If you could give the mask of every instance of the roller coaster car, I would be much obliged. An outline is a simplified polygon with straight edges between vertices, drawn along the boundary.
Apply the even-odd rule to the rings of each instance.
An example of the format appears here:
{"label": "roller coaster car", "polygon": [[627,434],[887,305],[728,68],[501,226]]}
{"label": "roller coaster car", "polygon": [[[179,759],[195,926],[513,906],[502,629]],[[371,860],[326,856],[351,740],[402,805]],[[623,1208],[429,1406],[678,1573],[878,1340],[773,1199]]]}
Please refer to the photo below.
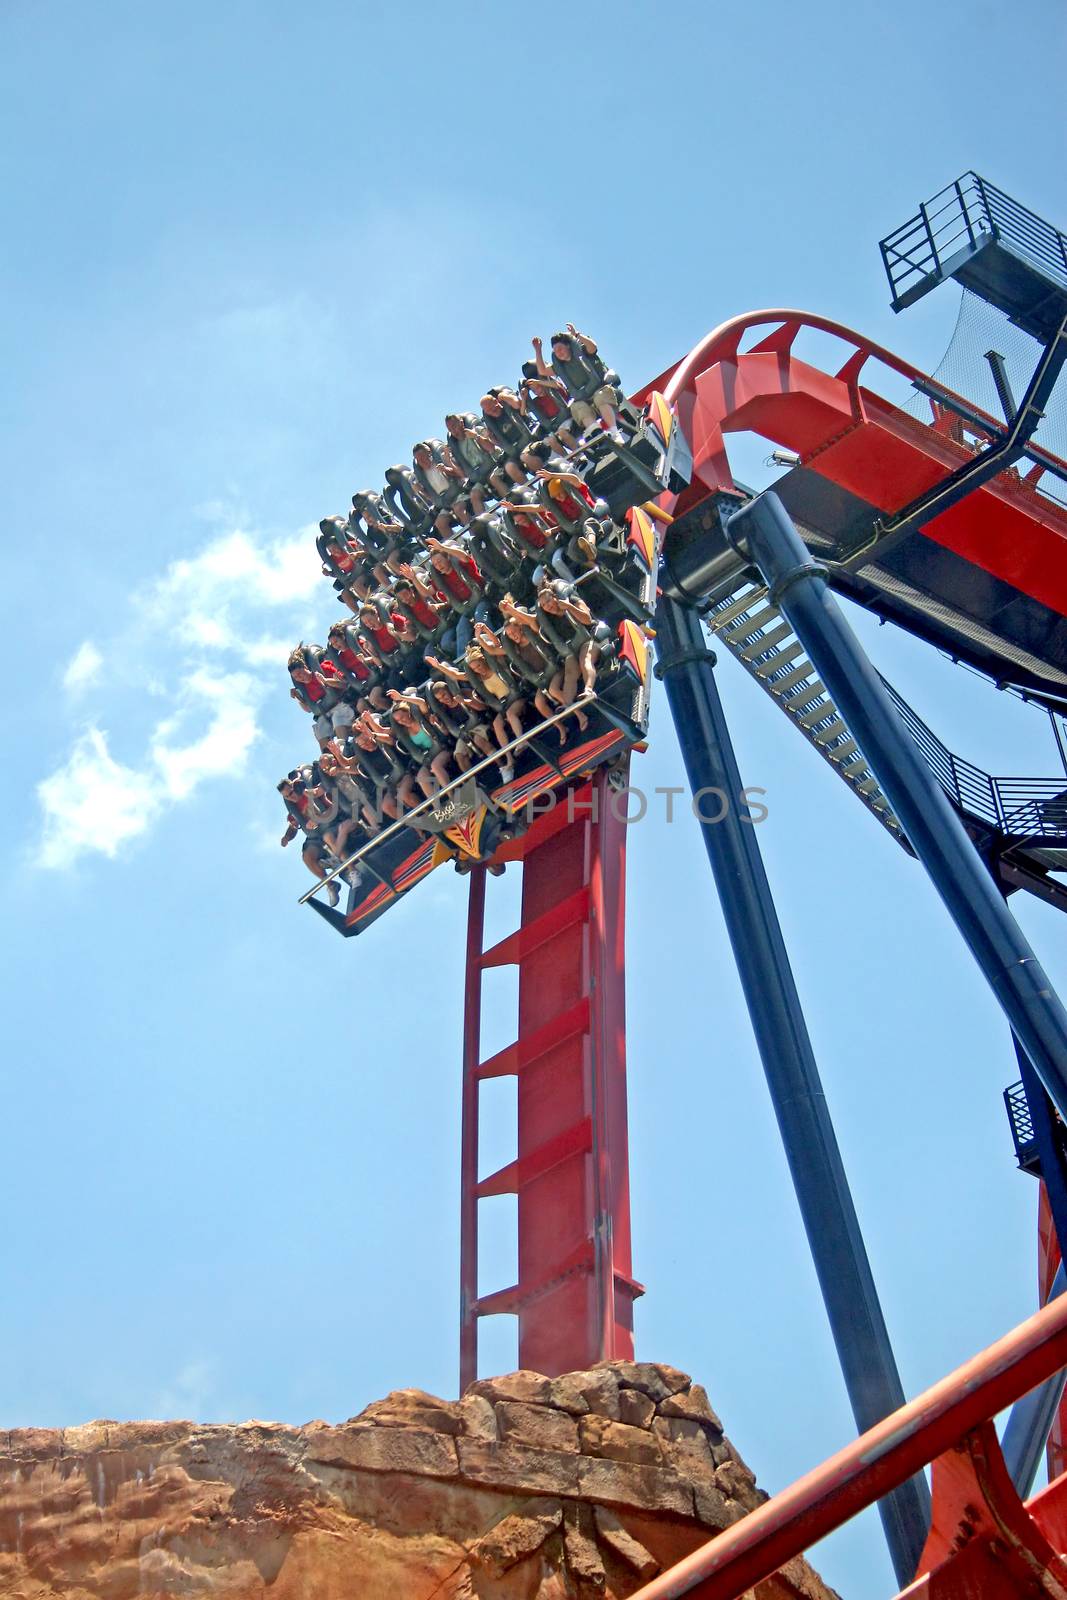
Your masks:
{"label": "roller coaster car", "polygon": [[692,473],[689,447],[665,399],[654,391],[641,411],[624,402],[619,419],[628,442],[621,446],[603,432],[582,449],[591,463],[582,475],[593,494],[606,501],[614,520],[626,531],[622,559],[603,563],[582,577],[582,595],[594,616],[610,626],[615,640],[612,661],[598,670],[595,699],[580,703],[587,725],[581,730],[574,714],[533,727],[511,754],[514,776],[503,784],[496,763],[482,763],[429,804],[386,829],[359,852],[359,882],[350,887],[345,911],[311,900],[313,908],[347,937],[359,933],[440,864],[450,861],[462,871],[477,861],[487,861],[597,766],[617,760],[645,736],[648,712],[649,648],[645,625],[654,608],[660,544],[659,527],[644,505],[662,492],[680,493]]}
{"label": "roller coaster car", "polygon": [[[627,616],[609,616],[618,606],[610,606],[600,613],[615,632],[615,656],[609,669],[598,672],[595,699],[580,703],[588,725],[580,732],[573,713],[562,722],[544,723],[530,730],[523,745],[512,752],[514,777],[503,784],[495,761],[450,786],[435,803],[410,816],[401,826],[385,828],[380,842],[371,841],[359,858],[360,881],[349,889],[347,910],[333,909],[312,898],[312,907],[346,936],[359,933],[440,864],[450,861],[462,871],[477,861],[488,861],[499,847],[523,833],[531,821],[561,799],[572,783],[603,764],[617,759],[645,736],[648,707],[649,647],[644,629]],[[649,573],[643,586],[643,601],[650,600],[655,575]],[[559,743],[559,729],[566,730],[566,743]]]}
{"label": "roller coaster car", "polygon": [[628,507],[668,491],[677,495],[690,482],[693,460],[688,443],[667,402],[659,391],[653,391],[642,409],[638,410],[628,401],[622,402],[619,411],[620,429],[628,441],[620,446],[606,432],[599,432],[583,447],[592,462],[583,475],[592,493],[606,502],[613,516],[619,520]]}

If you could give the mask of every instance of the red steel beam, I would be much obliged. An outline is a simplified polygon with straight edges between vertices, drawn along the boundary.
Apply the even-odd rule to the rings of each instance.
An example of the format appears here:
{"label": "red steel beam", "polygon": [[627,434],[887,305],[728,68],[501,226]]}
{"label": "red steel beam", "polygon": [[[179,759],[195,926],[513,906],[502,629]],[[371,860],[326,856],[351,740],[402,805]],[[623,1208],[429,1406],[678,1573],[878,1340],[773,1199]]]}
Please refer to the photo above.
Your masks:
{"label": "red steel beam", "polygon": [[[631,1600],[675,1600],[687,1594],[706,1600],[733,1600],[948,1450],[1000,1410],[1067,1365],[1067,1295],[1037,1313],[915,1399],[639,1591]],[[927,1592],[948,1594],[954,1591],[931,1584]],[[1056,1486],[1031,1503],[1036,1511]]]}
{"label": "red steel beam", "polygon": [[[633,1354],[633,1299],[643,1291],[632,1279],[626,1106],[624,889],[626,824],[622,807],[612,806],[612,776],[603,769],[501,851],[499,859],[523,861],[521,926],[488,950],[483,948],[485,869],[475,868],[471,886],[464,1033],[461,1236],[461,1388],[476,1377],[478,1316],[508,1312],[519,1317],[519,1365],[554,1374]],[[477,1266],[478,1200],[510,1192],[518,1198],[518,1282],[479,1296]],[[478,1090],[484,1079],[516,1078],[518,1122],[516,1158],[496,1172],[478,1179]],[[484,968],[517,965],[519,978],[517,1038],[483,1062],[480,1058],[481,981]]]}
{"label": "red steel beam", "polygon": [[[1009,1477],[993,1422],[989,1420],[969,1431],[957,1445],[933,1462],[933,1514],[931,1530],[919,1564],[919,1576],[897,1600],[1015,1600],[1041,1593],[1051,1600],[1067,1600],[1067,1567],[1062,1556],[1062,1515],[1049,1517],[1050,1497],[1045,1496],[1042,1505],[1024,1506]],[[1053,1486],[1052,1498],[1059,1507],[1065,1483]]]}
{"label": "red steel beam", "polygon": [[[749,431],[798,452],[801,462],[886,513],[894,513],[972,457],[974,452],[939,426],[917,421],[858,382],[864,366],[872,360],[909,381],[925,378],[918,368],[833,320],[787,308],[748,313],[726,322],[705,337],[683,360],[635,397],[640,402],[654,386],[674,405],[693,452],[693,481],[671,506],[671,496],[662,500],[666,508],[684,512],[711,492],[735,487],[725,447],[728,433]],[[1062,614],[1067,614],[1067,514],[1022,481],[1004,473],[924,525],[921,533]],[[834,335],[853,350],[835,373],[826,372],[792,354],[797,335],[809,329]],[[962,401],[992,435],[1003,429],[1003,422]],[[739,348],[746,335],[768,325],[771,330],[744,352]]]}
{"label": "red steel beam", "polygon": [[[586,999],[592,1002],[589,1029],[569,1036],[518,1072],[518,1164],[590,1117],[591,1145],[519,1189],[519,1287],[551,1281],[561,1262],[592,1243],[592,1270],[573,1270],[519,1310],[519,1365],[552,1374],[581,1368],[606,1357],[632,1358],[632,1299],[616,1292],[616,1273],[631,1274],[627,1184],[604,1178],[606,1172],[626,1172],[623,897],[624,827],[613,819],[608,774],[601,768],[584,795],[578,794],[569,825],[526,855],[523,870],[522,927],[553,921],[553,908],[583,903],[583,919],[565,926],[560,912],[557,937],[532,949],[519,935],[519,1042]],[[605,914],[604,885],[607,880],[616,918],[609,927]]]}

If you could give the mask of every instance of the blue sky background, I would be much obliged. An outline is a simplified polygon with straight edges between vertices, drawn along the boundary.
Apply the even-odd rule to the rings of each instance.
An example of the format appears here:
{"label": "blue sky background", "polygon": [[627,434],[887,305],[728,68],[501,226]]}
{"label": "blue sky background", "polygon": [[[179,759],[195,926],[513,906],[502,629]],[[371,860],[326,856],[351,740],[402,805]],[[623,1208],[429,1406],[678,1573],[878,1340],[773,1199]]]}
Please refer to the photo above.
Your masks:
{"label": "blue sky background", "polygon": [[[1051,0],[918,4],[537,5],[183,4],[13,2],[0,16],[4,420],[0,464],[11,683],[2,709],[8,804],[3,846],[5,1056],[0,1427],[140,1416],[344,1418],[395,1386],[455,1392],[462,885],[442,872],[363,939],[344,943],[294,902],[308,881],[295,852],[281,853],[276,777],[309,750],[309,727],[287,696],[283,649],[333,620],[309,530],[491,382],[513,379],[533,334],[574,319],[636,387],[730,314],[779,303],[831,314],[932,368],[954,325],[953,290],[893,318],[875,244],[926,196],[971,165],[1063,224],[1062,8]],[[1036,1186],[1015,1172],[999,1091],[1016,1076],[1006,1028],[921,873],[728,661],[719,674],[747,782],[765,785],[772,814],[760,833],[906,1387],[912,1394],[1033,1309]],[[852,1426],[696,826],[684,817],[633,829],[629,896],[631,1124],[639,1353],[694,1372],[768,1489],[780,1487],[847,1439]],[[863,625],[874,659],[954,747],[997,772],[1048,777],[1058,769],[1046,721],[891,631]],[[875,1518],[866,1515],[817,1553],[824,1573],[852,1600],[893,1592]],[[656,703],[643,785],[684,781],[664,704]],[[1046,907],[1016,908],[1054,978],[1067,987],[1063,931]],[[510,1281],[507,1204],[487,1220],[483,1289]],[[508,1088],[493,1085],[483,1165],[507,1160]],[[491,987],[487,1052],[512,1036],[514,993],[503,976]],[[485,1329],[483,1369],[514,1364],[514,1336],[506,1322]],[[493,890],[493,927],[508,932],[514,875]]]}

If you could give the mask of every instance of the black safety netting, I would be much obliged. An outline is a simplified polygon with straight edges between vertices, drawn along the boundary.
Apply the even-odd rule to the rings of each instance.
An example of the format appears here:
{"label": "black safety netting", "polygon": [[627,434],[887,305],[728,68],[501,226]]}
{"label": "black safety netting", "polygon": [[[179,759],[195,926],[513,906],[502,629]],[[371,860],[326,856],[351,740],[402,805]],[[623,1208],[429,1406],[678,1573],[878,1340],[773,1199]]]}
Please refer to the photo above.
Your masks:
{"label": "black safety netting", "polygon": [[[976,406],[995,419],[1002,420],[1004,415],[987,352],[994,351],[1002,357],[1014,403],[1020,403],[1044,349],[1040,342],[1013,324],[1003,312],[964,288],[961,295],[955,328],[945,353],[932,375],[934,382]],[[1067,460],[1067,374],[1061,374],[1031,442],[1063,461]],[[1036,484],[1039,492],[1062,505],[1067,505],[1067,482],[1047,471]],[[930,399],[918,392],[900,407],[923,422],[931,421]],[[1018,466],[1025,473],[1025,461]]]}

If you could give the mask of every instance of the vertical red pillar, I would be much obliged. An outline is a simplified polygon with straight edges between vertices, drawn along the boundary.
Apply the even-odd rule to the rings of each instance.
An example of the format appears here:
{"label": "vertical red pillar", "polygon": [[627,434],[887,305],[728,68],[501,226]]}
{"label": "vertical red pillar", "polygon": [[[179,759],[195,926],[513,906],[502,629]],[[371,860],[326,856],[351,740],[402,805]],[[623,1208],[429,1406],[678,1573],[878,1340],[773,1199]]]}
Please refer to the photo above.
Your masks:
{"label": "vertical red pillar", "polygon": [[[623,802],[603,768],[590,783],[562,800],[509,851],[524,862],[520,929],[486,953],[481,951],[480,911],[472,884],[472,918],[468,952],[465,1052],[465,1121],[463,1176],[463,1314],[461,1332],[461,1385],[476,1375],[476,1318],[504,1311],[519,1316],[519,1364],[550,1375],[633,1354],[633,1298],[642,1291],[632,1278],[627,1145],[625,1031],[625,826]],[[478,1198],[515,1192],[518,1202],[518,1283],[481,1296],[468,1268],[476,1253]],[[471,1153],[477,1146],[477,1086],[484,1078],[509,1074],[517,1076],[517,1157],[498,1172],[476,1180]],[[519,972],[518,1033],[514,1044],[469,1070],[470,1050],[477,1054],[477,1033],[471,1019],[480,1002],[480,973],[486,966],[516,964]]]}

